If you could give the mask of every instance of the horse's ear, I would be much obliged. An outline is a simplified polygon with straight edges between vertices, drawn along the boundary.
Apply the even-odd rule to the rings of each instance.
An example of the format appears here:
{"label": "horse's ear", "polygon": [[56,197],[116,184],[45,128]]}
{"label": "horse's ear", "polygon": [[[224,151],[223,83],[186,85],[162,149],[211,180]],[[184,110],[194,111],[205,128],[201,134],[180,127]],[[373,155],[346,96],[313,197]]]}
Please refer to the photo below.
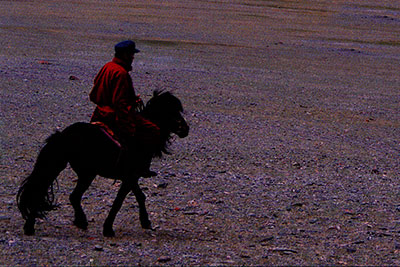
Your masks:
{"label": "horse's ear", "polygon": [[153,97],[157,97],[162,94],[163,90],[161,89],[156,89],[155,91],[154,89],[153,96]]}

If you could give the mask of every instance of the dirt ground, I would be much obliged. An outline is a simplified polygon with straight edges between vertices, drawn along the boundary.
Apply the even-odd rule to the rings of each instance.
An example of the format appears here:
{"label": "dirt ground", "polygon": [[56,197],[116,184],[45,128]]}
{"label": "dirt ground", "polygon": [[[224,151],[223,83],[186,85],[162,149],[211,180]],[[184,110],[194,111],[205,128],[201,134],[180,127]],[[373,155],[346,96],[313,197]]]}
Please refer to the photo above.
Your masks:
{"label": "dirt ground", "polygon": [[[394,265],[400,266],[400,1],[353,0],[349,1],[264,1],[260,0],[116,1],[93,0],[81,1],[1,1],[0,13],[1,163],[0,266],[29,265]],[[155,89],[172,90],[182,101],[191,131],[186,139],[176,138],[172,146],[174,154],[153,162],[152,168],[160,174],[154,178],[141,180],[140,184],[147,196],[147,206],[155,231],[142,230],[138,218],[138,207],[133,195],[127,198],[115,222],[116,238],[102,237],[102,225],[119,187],[111,180],[97,178],[84,197],[83,205],[90,222],[87,232],[72,226],[73,214],[68,198],[76,180],[74,173],[68,168],[59,176],[56,194],[60,208],[38,223],[35,236],[23,236],[23,221],[16,207],[15,196],[20,183],[31,171],[38,152],[50,134],[77,121],[88,121],[95,106],[87,99],[94,77],[102,66],[112,58],[114,43],[133,38],[142,52],[136,57],[131,75],[137,92],[147,101]]]}

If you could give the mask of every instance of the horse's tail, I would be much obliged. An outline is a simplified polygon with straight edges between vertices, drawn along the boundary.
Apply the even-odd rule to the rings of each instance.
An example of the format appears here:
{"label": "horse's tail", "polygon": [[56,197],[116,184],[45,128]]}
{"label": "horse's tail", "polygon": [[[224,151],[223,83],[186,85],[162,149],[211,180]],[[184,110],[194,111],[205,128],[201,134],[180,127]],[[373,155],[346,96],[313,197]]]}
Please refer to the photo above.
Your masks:
{"label": "horse's tail", "polygon": [[47,139],[45,145],[40,152],[32,172],[22,183],[17,194],[17,201],[18,207],[24,219],[44,218],[48,212],[56,208],[53,190],[53,184],[60,172],[65,169],[68,163],[62,133],[56,132]]}

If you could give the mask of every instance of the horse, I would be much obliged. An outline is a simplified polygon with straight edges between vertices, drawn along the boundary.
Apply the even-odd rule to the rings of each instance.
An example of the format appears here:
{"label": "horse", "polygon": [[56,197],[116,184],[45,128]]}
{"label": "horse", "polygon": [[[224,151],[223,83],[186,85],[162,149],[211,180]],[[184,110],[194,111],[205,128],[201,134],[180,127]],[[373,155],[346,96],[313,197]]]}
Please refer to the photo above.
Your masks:
{"label": "horse", "polygon": [[[97,175],[106,178],[121,180],[121,185],[107,217],[103,225],[103,235],[107,237],[115,236],[113,225],[114,220],[124,200],[129,192],[133,192],[139,205],[139,217],[142,228],[152,229],[145,204],[146,197],[139,186],[138,182],[140,175],[134,173],[127,175],[121,176],[117,164],[121,150],[119,143],[108,134],[101,126],[90,123],[78,122],[69,126],[62,131],[57,131],[48,137],[44,146],[39,153],[32,172],[22,183],[17,194],[17,205],[25,222],[23,230],[25,235],[35,235],[34,225],[37,218],[45,218],[48,213],[56,208],[53,186],[58,176],[69,164],[78,177],[76,186],[70,195],[69,199],[74,210],[74,225],[81,229],[87,230],[88,222],[81,205],[81,200],[83,195]],[[168,147],[171,143],[172,133],[181,138],[188,136],[189,127],[183,116],[183,108],[180,100],[170,92],[155,91],[152,98],[147,102],[140,114],[155,124],[160,128],[161,143],[151,158],[165,154],[170,154]]]}

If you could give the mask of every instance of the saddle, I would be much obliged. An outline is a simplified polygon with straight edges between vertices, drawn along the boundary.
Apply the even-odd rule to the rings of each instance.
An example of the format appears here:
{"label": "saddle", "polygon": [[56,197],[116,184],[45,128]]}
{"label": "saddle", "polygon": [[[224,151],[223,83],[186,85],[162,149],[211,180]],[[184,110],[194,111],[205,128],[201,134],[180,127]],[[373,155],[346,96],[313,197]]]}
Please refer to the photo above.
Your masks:
{"label": "saddle", "polygon": [[117,136],[111,128],[104,123],[103,122],[95,121],[93,122],[89,122],[94,125],[100,126],[100,128],[106,135],[108,137],[120,148],[122,147],[120,142],[117,137]]}
{"label": "saddle", "polygon": [[[100,128],[105,134],[111,140],[120,148],[120,152],[116,163],[116,168],[120,170],[120,167],[124,165],[124,160],[126,160],[127,154],[128,153],[126,148],[122,147],[120,141],[117,136],[111,128],[104,123],[102,122],[97,121],[93,122],[89,122],[94,125],[100,126]],[[157,173],[150,170],[149,170],[151,159],[148,163],[149,166],[146,166],[145,169],[141,170],[137,173],[140,176],[145,178],[152,177],[157,175]]]}

